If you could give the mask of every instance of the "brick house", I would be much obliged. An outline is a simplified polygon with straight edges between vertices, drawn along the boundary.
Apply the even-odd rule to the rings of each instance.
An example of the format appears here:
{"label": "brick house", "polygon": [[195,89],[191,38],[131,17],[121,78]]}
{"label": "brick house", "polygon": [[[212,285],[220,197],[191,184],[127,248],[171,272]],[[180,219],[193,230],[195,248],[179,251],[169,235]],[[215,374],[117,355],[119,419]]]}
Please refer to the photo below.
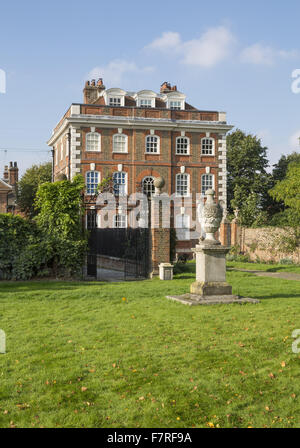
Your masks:
{"label": "brick house", "polygon": [[[53,179],[59,179],[62,175],[71,179],[77,174],[82,174],[86,180],[86,223],[88,228],[102,225],[98,218],[93,195],[98,184],[106,177],[113,176],[114,190],[119,194],[130,194],[137,191],[144,192],[150,197],[154,191],[153,178],[162,177],[165,182],[162,192],[195,198],[197,192],[203,195],[208,188],[215,188],[217,200],[226,203],[226,133],[233,128],[226,121],[226,113],[215,111],[202,111],[186,102],[186,95],[178,91],[176,86],[172,86],[167,81],[162,84],[159,93],[149,90],[130,92],[117,88],[106,89],[101,79],[86,82],[83,92],[83,104],[75,103],[71,105],[54,130],[48,144],[53,148]],[[180,233],[177,245],[177,253],[190,251],[194,244],[188,236],[189,218],[183,212],[179,218],[184,231]],[[126,215],[117,214],[114,225],[119,228],[127,225]],[[193,216],[197,213],[193,202]],[[177,218],[173,216],[173,225]]]}
{"label": "brick house", "polygon": [[9,166],[4,167],[3,179],[0,178],[0,213],[15,213],[16,209],[16,188],[18,180],[18,174],[19,170],[18,169],[17,162],[10,162]]}

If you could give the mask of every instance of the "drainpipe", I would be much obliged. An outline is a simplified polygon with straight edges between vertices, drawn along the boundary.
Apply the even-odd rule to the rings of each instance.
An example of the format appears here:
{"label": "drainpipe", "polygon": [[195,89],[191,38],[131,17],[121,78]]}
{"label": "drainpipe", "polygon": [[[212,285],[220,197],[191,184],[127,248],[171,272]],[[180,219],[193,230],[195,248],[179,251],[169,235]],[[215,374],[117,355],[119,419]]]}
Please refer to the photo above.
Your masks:
{"label": "drainpipe", "polygon": [[70,128],[67,134],[68,148],[68,180],[71,180],[71,130]]}
{"label": "drainpipe", "polygon": [[53,147],[51,151],[52,157],[52,182],[54,182],[54,158],[55,152]]}

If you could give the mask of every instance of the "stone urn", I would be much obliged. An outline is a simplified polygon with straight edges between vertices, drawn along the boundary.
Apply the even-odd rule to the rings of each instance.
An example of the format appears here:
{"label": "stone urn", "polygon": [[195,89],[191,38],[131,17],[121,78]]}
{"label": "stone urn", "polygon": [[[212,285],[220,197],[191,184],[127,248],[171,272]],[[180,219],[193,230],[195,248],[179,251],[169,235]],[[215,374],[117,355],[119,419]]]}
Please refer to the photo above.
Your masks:
{"label": "stone urn", "polygon": [[201,223],[203,227],[206,237],[204,243],[211,245],[220,245],[221,243],[215,239],[214,234],[219,230],[223,215],[223,210],[221,206],[214,201],[215,191],[211,189],[206,191],[207,201],[202,209],[201,218]]}

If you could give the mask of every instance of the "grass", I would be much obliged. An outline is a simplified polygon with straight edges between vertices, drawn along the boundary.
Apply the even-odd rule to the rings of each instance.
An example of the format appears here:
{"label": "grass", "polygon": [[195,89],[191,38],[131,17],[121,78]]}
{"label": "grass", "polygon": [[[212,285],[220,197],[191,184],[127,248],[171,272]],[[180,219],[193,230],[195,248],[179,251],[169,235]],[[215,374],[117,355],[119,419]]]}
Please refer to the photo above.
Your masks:
{"label": "grass", "polygon": [[300,327],[300,290],[298,282],[278,279],[257,277],[250,273],[240,272],[228,272],[228,281],[233,285],[235,293],[261,299],[260,305],[234,305],[190,308],[167,300],[164,295],[186,293],[194,277],[192,264],[187,272],[177,275],[174,281],[162,282],[158,279],[114,284],[62,282],[0,282],[0,327],[7,333],[7,355],[0,355],[0,427],[153,427],[172,428],[209,427],[300,427],[300,356],[292,353],[292,331]]}
{"label": "grass", "polygon": [[300,275],[300,265],[288,265],[274,264],[258,263],[236,262],[235,261],[231,262],[227,261],[227,266],[232,268],[239,269],[253,270],[271,272],[299,273]]}

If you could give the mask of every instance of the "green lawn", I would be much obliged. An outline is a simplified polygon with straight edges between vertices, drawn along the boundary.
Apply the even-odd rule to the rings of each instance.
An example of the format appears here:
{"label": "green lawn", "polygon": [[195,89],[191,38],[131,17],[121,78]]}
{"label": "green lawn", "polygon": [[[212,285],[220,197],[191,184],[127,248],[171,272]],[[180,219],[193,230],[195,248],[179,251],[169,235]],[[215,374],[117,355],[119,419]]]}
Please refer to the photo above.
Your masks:
{"label": "green lawn", "polygon": [[235,262],[227,262],[227,266],[233,268],[237,269],[256,270],[264,271],[269,272],[284,272],[299,273],[300,275],[300,265],[287,265],[273,264],[257,263]]}
{"label": "green lawn", "polygon": [[234,293],[261,299],[261,305],[234,305],[192,308],[166,300],[164,295],[186,293],[195,276],[191,271],[178,275],[173,282],[162,282],[158,280],[110,284],[98,283],[46,282],[0,282],[0,327],[7,333],[7,355],[0,355],[0,427],[161,427],[166,428],[185,427],[300,427],[300,356],[292,353],[292,331],[300,327],[300,282],[258,277],[245,272],[228,272],[228,280],[234,287]]}

